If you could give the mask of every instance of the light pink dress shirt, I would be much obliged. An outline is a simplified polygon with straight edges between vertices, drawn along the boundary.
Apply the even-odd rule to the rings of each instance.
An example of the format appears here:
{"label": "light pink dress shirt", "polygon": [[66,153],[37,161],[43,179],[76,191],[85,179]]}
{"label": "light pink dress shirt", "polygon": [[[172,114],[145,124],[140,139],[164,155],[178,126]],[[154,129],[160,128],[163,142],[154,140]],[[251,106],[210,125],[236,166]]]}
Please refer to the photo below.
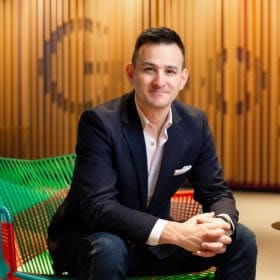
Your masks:
{"label": "light pink dress shirt", "polygon": [[[164,144],[168,141],[168,135],[167,130],[172,124],[172,113],[171,108],[165,122],[164,123],[161,132],[157,138],[157,132],[155,126],[147,119],[137,103],[136,97],[135,99],[137,111],[141,121],[142,125],[146,148],[147,158],[148,182],[147,201],[147,205],[149,205],[152,199],[156,186],[160,170],[164,148]],[[152,230],[146,243],[150,245],[158,245],[160,236],[163,229],[167,222],[167,221],[162,219],[158,219]]]}

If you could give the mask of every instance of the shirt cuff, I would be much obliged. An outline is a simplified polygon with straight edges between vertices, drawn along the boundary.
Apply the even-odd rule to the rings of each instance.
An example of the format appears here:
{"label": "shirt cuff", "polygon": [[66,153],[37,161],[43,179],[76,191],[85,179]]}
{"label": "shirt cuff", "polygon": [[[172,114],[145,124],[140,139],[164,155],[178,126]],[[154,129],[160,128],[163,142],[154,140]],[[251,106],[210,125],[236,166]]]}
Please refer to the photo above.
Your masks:
{"label": "shirt cuff", "polygon": [[153,228],[146,243],[147,244],[153,246],[159,245],[159,240],[162,232],[164,228],[168,221],[167,220],[159,219],[158,219]]}

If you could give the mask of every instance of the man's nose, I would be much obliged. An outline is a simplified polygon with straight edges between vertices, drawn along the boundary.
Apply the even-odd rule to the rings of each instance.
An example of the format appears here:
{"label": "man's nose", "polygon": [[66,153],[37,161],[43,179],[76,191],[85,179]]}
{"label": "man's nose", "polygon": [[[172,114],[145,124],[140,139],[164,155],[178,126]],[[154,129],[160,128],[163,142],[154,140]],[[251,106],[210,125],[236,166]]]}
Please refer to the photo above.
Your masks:
{"label": "man's nose", "polygon": [[156,74],[154,78],[153,83],[155,86],[163,86],[165,83],[165,77],[163,73],[159,72],[157,73]]}

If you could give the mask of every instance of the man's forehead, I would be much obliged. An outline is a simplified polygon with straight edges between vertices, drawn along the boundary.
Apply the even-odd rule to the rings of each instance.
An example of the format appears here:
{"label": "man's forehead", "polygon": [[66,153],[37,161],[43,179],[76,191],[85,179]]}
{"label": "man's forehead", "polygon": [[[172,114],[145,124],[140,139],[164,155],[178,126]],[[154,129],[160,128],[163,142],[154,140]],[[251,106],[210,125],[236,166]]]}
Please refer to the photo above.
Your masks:
{"label": "man's forehead", "polygon": [[137,57],[141,62],[141,64],[144,63],[151,63],[158,64],[157,60],[159,60],[171,66],[175,66],[181,65],[182,62],[184,62],[184,58],[182,53],[179,47],[175,43],[167,44],[161,43],[157,44],[147,43],[142,45],[139,49]]}

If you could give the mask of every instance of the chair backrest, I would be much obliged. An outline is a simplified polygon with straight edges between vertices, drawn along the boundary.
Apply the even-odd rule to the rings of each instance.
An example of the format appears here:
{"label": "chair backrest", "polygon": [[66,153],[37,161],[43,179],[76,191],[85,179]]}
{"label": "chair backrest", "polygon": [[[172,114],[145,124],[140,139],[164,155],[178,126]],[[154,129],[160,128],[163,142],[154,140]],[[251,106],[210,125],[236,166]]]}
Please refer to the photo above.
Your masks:
{"label": "chair backrest", "polygon": [[194,200],[193,195],[193,191],[191,190],[180,190],[175,193],[171,199],[170,214],[171,218],[172,218],[177,221],[185,221],[192,217],[193,216],[201,212],[202,212],[202,207],[198,202]]}
{"label": "chair backrest", "polygon": [[[69,188],[73,171],[75,156],[71,155],[33,160],[12,159],[0,158],[0,186],[1,190],[0,199],[0,204],[4,205],[9,211],[13,219],[13,225],[6,221],[1,221],[2,225],[2,231],[8,235],[11,226],[13,226],[14,232],[15,252],[16,266],[18,270],[25,272],[48,274],[53,274],[50,257],[47,250],[46,238],[47,234],[47,227],[55,211],[64,198]],[[3,248],[5,258],[9,260],[11,252],[11,248]],[[12,265],[12,257],[8,262],[10,267]]]}

